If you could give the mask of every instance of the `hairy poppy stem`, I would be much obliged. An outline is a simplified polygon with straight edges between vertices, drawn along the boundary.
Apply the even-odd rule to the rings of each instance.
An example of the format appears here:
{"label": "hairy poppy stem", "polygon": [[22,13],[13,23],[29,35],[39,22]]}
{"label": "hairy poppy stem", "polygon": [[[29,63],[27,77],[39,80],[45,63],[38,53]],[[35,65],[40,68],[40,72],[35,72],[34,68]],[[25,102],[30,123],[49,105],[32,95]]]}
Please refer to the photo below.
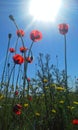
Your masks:
{"label": "hairy poppy stem", "polygon": [[6,99],[8,95],[8,90],[11,77],[13,71],[15,67],[15,63],[11,71],[9,76],[8,81],[6,88]]}
{"label": "hairy poppy stem", "polygon": [[19,81],[20,72],[21,64],[18,69],[18,73],[16,81],[16,88],[17,90],[18,79]]}
{"label": "hairy poppy stem", "polygon": [[[23,95],[24,97],[25,87],[25,86],[27,78],[27,73],[28,63],[25,59],[24,66],[24,74],[23,87]],[[31,52],[32,47],[34,42],[32,42],[29,49],[28,56],[28,58]],[[26,57],[25,56],[25,58],[26,58]]]}
{"label": "hairy poppy stem", "polygon": [[17,47],[18,41],[19,37],[18,36],[15,46],[15,53],[16,55]]}

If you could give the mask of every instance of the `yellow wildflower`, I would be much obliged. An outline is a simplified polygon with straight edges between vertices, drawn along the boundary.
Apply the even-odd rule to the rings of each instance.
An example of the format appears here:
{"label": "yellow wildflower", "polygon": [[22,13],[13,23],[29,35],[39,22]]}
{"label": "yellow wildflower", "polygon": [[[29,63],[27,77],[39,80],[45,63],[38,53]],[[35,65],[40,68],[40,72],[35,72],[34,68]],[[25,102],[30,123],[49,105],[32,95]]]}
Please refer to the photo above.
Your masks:
{"label": "yellow wildflower", "polygon": [[66,89],[62,87],[56,87],[56,90],[62,91]]}
{"label": "yellow wildflower", "polygon": [[56,87],[56,84],[51,84],[51,87]]}
{"label": "yellow wildflower", "polygon": [[73,101],[73,105],[74,104],[78,105],[78,102],[77,101]]}
{"label": "yellow wildflower", "polygon": [[30,105],[28,104],[24,104],[24,107],[28,107]]}
{"label": "yellow wildflower", "polygon": [[71,110],[75,108],[76,107],[71,106],[67,106],[67,108]]}
{"label": "yellow wildflower", "polygon": [[71,107],[71,109],[74,109],[76,107]]}
{"label": "yellow wildflower", "polygon": [[3,99],[5,97],[2,95],[0,95],[0,99]]}
{"label": "yellow wildflower", "polygon": [[36,112],[35,114],[36,116],[40,116],[40,113]]}
{"label": "yellow wildflower", "polygon": [[63,104],[65,102],[62,100],[60,100],[59,103]]}
{"label": "yellow wildflower", "polygon": [[46,86],[45,89],[46,89],[50,88]]}
{"label": "yellow wildflower", "polygon": [[51,110],[53,111],[51,112],[56,113],[56,110],[54,109]]}
{"label": "yellow wildflower", "polygon": [[47,79],[43,79],[43,82],[46,83],[49,81]]}
{"label": "yellow wildflower", "polygon": [[46,95],[42,94],[43,97]]}

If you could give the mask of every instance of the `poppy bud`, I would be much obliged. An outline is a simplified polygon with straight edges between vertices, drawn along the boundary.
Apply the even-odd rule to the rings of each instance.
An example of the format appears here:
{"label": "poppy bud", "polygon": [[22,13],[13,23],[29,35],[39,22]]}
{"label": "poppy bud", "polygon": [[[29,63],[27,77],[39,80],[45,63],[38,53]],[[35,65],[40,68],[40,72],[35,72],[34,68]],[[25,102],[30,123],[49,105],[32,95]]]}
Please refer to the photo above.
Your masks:
{"label": "poppy bud", "polygon": [[10,32],[8,35],[9,40],[12,36],[12,34]]}
{"label": "poppy bud", "polygon": [[9,48],[9,51],[12,53],[16,52],[15,51],[15,49],[13,48]]}
{"label": "poppy bud", "polygon": [[31,57],[27,57],[26,60],[28,63],[31,63],[33,59],[32,55]]}
{"label": "poppy bud", "polygon": [[20,47],[20,52],[24,53],[24,52],[28,50],[28,49],[24,47]]}

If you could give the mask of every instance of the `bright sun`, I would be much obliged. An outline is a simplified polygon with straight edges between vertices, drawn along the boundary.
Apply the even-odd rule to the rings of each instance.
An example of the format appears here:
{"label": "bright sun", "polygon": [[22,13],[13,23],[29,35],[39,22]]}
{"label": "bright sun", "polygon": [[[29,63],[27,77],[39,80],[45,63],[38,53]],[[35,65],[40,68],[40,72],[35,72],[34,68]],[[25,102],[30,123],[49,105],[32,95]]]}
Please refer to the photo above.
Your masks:
{"label": "bright sun", "polygon": [[31,0],[30,2],[29,13],[33,16],[35,20],[42,21],[54,21],[61,6],[61,0]]}

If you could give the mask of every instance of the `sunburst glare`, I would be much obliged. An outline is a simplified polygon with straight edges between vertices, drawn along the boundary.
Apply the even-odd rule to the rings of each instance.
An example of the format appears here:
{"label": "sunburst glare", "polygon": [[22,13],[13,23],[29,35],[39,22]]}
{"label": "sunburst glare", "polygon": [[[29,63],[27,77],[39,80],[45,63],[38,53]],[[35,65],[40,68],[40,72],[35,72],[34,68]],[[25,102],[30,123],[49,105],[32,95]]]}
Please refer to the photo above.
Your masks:
{"label": "sunburst glare", "polygon": [[54,21],[57,15],[62,4],[62,1],[60,0],[31,0],[29,6],[29,11],[30,15],[34,17],[35,20],[42,21]]}

